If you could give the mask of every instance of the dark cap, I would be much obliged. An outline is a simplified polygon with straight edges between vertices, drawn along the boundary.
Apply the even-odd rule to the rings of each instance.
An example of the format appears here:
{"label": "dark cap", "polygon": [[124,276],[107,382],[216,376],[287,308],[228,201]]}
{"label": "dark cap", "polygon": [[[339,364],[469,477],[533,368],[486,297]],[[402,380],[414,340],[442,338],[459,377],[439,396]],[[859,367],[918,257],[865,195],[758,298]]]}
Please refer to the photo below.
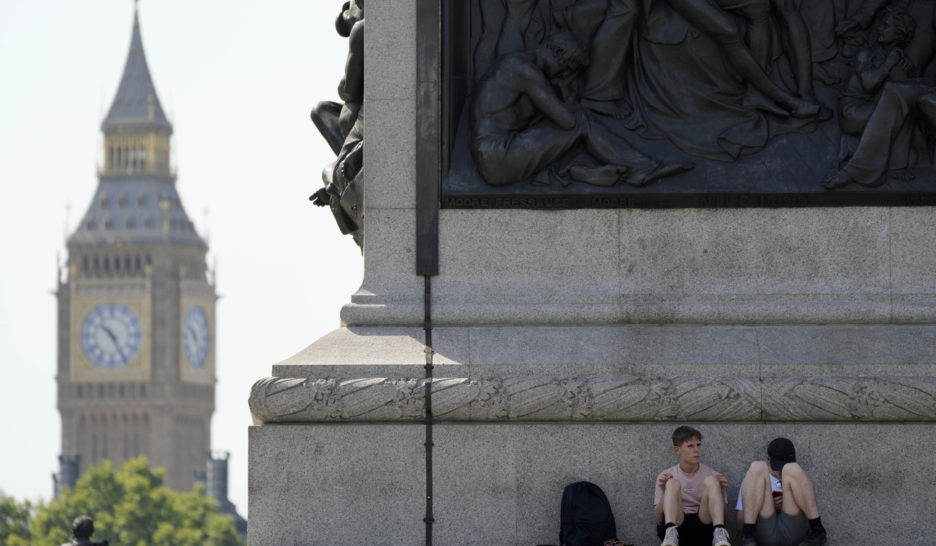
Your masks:
{"label": "dark cap", "polygon": [[796,462],[796,457],[795,448],[793,444],[789,439],[780,437],[773,440],[769,443],[767,450],[767,454],[770,458],[770,463],[772,470],[780,471],[785,463]]}

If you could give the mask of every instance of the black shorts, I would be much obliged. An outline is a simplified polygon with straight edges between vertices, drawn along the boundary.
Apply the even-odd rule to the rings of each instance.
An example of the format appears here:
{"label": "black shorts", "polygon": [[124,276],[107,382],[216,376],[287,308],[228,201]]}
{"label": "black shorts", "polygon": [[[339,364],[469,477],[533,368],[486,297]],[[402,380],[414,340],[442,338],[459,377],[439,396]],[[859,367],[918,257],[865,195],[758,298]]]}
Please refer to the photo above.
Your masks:
{"label": "black shorts", "polygon": [[[714,526],[710,524],[708,525],[702,523],[697,513],[685,514],[683,524],[678,527],[680,546],[711,546],[713,536]],[[657,526],[658,537],[662,541],[665,535],[665,526]]]}

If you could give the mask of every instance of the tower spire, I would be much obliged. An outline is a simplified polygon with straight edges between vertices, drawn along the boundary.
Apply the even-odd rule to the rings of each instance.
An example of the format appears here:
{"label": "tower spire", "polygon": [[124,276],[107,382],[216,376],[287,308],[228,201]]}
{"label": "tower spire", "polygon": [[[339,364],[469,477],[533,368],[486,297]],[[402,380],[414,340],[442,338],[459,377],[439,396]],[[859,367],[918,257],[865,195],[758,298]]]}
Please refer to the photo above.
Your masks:
{"label": "tower spire", "polygon": [[138,0],[134,0],[134,18],[130,46],[121,80],[116,94],[103,124],[106,133],[109,127],[121,125],[138,125],[142,122],[151,122],[157,125],[170,126],[161,105],[151,76],[143,46],[140,29],[138,9]]}
{"label": "tower spire", "polygon": [[171,177],[170,139],[172,132],[172,126],[165,114],[158,97],[148,65],[142,42],[138,10],[138,0],[134,0],[134,17],[130,45],[121,79],[115,96],[102,125],[105,141],[105,168],[101,174],[108,176],[144,175],[151,176]]}

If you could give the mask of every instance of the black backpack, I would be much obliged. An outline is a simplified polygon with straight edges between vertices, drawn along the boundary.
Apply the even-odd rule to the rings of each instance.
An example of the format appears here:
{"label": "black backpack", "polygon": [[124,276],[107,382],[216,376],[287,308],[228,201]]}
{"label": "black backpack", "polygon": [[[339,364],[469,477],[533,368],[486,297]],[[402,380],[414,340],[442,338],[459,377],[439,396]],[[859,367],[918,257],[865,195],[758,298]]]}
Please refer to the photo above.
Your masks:
{"label": "black backpack", "polygon": [[563,493],[561,507],[560,546],[602,546],[606,540],[617,538],[616,525],[610,505],[603,491],[595,484],[585,481],[579,481],[566,486]]}

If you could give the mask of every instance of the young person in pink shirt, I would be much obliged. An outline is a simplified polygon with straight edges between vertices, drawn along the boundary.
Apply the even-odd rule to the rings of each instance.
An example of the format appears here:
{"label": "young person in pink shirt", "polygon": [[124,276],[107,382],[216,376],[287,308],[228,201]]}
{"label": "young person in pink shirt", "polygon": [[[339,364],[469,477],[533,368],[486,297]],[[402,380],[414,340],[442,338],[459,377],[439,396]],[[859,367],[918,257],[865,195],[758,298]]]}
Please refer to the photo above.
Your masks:
{"label": "young person in pink shirt", "polygon": [[654,501],[654,515],[659,538],[663,541],[661,546],[730,546],[728,534],[724,526],[725,519],[727,480],[723,475],[700,462],[702,439],[702,434],[692,427],[680,426],[672,434],[674,451],[679,457],[678,464],[661,472],[656,479]]}

